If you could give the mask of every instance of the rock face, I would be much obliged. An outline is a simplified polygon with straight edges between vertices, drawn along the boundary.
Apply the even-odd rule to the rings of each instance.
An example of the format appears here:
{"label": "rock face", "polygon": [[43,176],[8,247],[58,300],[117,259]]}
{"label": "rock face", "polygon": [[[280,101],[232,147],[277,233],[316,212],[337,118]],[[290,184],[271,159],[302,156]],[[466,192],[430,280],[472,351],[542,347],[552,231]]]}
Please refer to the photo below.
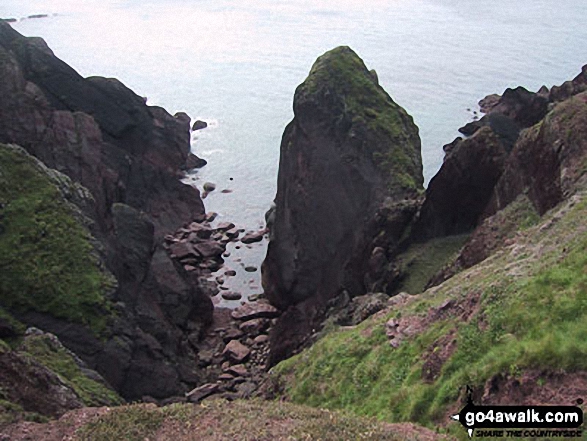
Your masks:
{"label": "rock face", "polygon": [[[172,261],[162,245],[163,236],[196,219],[204,219],[205,211],[198,190],[179,181],[179,172],[185,167],[190,148],[189,118],[184,113],[173,117],[162,108],[147,106],[144,100],[117,80],[95,77],[85,79],[54,55],[42,39],[24,37],[0,20],[0,142],[18,144],[49,167],[49,175],[70,177],[69,184],[59,177],[54,184],[60,187],[62,197],[77,204],[87,220],[85,225],[91,235],[97,264],[115,277],[116,283],[103,293],[109,303],[116,306],[118,320],[113,320],[99,338],[85,325],[86,315],[80,316],[76,323],[50,313],[42,302],[33,307],[12,311],[21,321],[57,335],[66,347],[71,349],[102,374],[111,385],[126,398],[135,399],[147,395],[160,398],[188,391],[198,384],[198,374],[194,369],[195,350],[187,341],[187,334],[196,335],[211,319],[212,304],[208,296],[180,266]],[[0,202],[9,205],[14,196]],[[84,198],[75,197],[80,191]]]}
{"label": "rock face", "polygon": [[[507,101],[493,97],[484,104],[490,113],[501,111],[518,122],[535,123],[522,131],[511,150],[490,126],[478,129],[473,136],[455,143],[445,157],[445,161],[439,172],[432,180],[426,193],[426,198],[413,231],[411,241],[422,241],[429,238],[470,231],[471,235],[455,260],[429,282],[429,286],[440,283],[464,268],[468,268],[482,261],[506,243],[520,226],[540,216],[574,193],[584,173],[587,150],[585,143],[587,122],[587,83],[585,75],[587,67],[583,67],[582,72],[575,79],[536,94],[523,93],[526,104],[547,101],[549,112],[536,121],[542,111],[532,114],[537,105],[531,105],[525,116],[512,92]],[[508,111],[506,104],[513,106]]]}
{"label": "rock face", "polygon": [[420,212],[420,216],[414,228],[412,237],[416,241],[423,241],[431,238],[463,233],[474,229],[480,216],[484,211],[492,195],[493,189],[503,170],[508,155],[505,146],[491,128],[483,127],[472,136],[459,142],[446,154],[443,165],[437,174],[432,178],[426,193],[426,198]]}
{"label": "rock face", "polygon": [[[364,294],[364,267],[372,248],[372,242],[377,231],[376,214],[384,205],[393,206],[400,201],[417,197],[423,181],[418,130],[410,116],[383,90],[358,56],[349,47],[339,47],[319,57],[306,80],[296,90],[294,100],[294,119],[285,129],[281,145],[277,192],[267,255],[263,265],[263,286],[270,301],[283,310],[289,309],[279,320],[272,338],[272,349],[275,361],[299,344],[326,303],[346,288],[352,296]],[[400,237],[408,217],[396,226],[395,236]],[[290,335],[293,341],[285,343]]]}

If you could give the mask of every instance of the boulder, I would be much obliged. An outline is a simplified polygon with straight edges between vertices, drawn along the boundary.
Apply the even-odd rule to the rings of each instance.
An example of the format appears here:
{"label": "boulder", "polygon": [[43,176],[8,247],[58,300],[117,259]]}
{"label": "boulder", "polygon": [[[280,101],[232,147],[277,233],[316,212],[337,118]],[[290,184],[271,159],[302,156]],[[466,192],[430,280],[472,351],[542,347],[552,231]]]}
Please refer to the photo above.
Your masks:
{"label": "boulder", "polygon": [[274,318],[279,315],[279,311],[273,306],[267,303],[257,302],[253,304],[248,303],[240,307],[235,309],[231,314],[232,318],[239,320],[247,321],[252,319],[261,318]]}
{"label": "boulder", "polygon": [[205,192],[209,193],[215,190],[216,188],[216,184],[209,182],[207,182],[203,184],[203,188]]}
{"label": "boulder", "polygon": [[239,300],[243,297],[242,296],[240,293],[231,291],[225,291],[227,292],[224,292],[220,295],[226,300]]}
{"label": "boulder", "polygon": [[230,340],[226,346],[222,354],[227,358],[237,363],[241,363],[247,359],[251,352],[250,348],[244,345],[237,340]]}
{"label": "boulder", "polygon": [[194,244],[193,247],[198,254],[205,258],[221,256],[224,251],[225,251],[225,247],[221,244],[215,241],[209,240]]}
{"label": "boulder", "polygon": [[213,383],[207,383],[192,390],[186,394],[187,401],[193,403],[197,403],[210,396],[218,392],[220,388],[219,384]]}
{"label": "boulder", "polygon": [[245,333],[249,335],[257,335],[268,327],[269,323],[269,319],[259,318],[255,318],[257,319],[252,319],[244,322],[239,325],[239,329],[240,329]]}
{"label": "boulder", "polygon": [[262,241],[263,237],[266,232],[266,229],[255,232],[251,232],[246,234],[241,238],[241,242],[247,244],[253,243],[257,242]]}
{"label": "boulder", "polygon": [[196,120],[193,125],[192,128],[193,131],[195,131],[203,129],[207,127],[209,125],[204,121],[200,120]]}

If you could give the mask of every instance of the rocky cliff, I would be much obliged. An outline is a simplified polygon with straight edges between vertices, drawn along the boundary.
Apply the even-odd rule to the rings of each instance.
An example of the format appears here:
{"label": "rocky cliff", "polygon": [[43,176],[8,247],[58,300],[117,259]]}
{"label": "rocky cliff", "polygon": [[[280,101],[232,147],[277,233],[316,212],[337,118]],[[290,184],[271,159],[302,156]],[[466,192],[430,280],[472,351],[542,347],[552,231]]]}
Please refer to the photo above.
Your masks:
{"label": "rocky cliff", "polygon": [[[510,150],[490,126],[482,127],[448,153],[442,168],[428,188],[425,206],[438,216],[422,232],[435,238],[421,243],[409,243],[410,250],[440,241],[438,235],[474,229],[444,276],[434,281],[434,286],[420,292],[401,293],[388,300],[385,308],[359,325],[334,328],[310,348],[273,368],[278,394],[295,402],[330,408],[341,408],[387,420],[418,422],[461,437],[468,436],[449,416],[466,403],[465,385],[472,388],[475,405],[581,405],[587,390],[587,345],[581,335],[587,331],[587,271],[587,222],[587,94],[583,74],[574,81],[542,92],[548,98],[547,113],[529,127],[521,129]],[[467,213],[458,196],[471,205],[472,213]],[[415,263],[405,271],[414,272]],[[479,201],[472,198],[479,190]]]}
{"label": "rocky cliff", "polygon": [[414,212],[413,202],[422,189],[423,180],[418,131],[411,117],[379,86],[375,72],[367,70],[361,59],[349,47],[337,47],[318,58],[305,81],[296,90],[294,100],[294,118],[285,129],[281,144],[277,194],[267,256],[263,266],[263,286],[270,301],[285,311],[274,330],[272,340],[273,360],[278,360],[298,345],[311,331],[327,302],[345,291],[354,296],[366,293],[365,274],[382,224],[394,225],[387,230],[388,242],[397,242]]}
{"label": "rocky cliff", "polygon": [[[0,142],[18,144],[40,161],[52,177],[47,181],[38,165],[29,174],[14,173],[21,154],[5,153],[0,176],[14,176],[14,180],[4,181],[0,193],[1,222],[0,243],[8,249],[20,240],[27,241],[26,246],[7,263],[13,268],[9,279],[3,268],[0,301],[20,322],[54,334],[91,367],[99,371],[114,388],[127,398],[134,399],[147,395],[159,398],[181,393],[198,384],[201,379],[195,365],[197,354],[194,344],[204,326],[211,320],[212,304],[206,292],[197,284],[197,275],[188,275],[181,266],[171,260],[162,243],[164,235],[194,220],[203,220],[204,208],[197,189],[179,182],[180,172],[189,156],[189,118],[186,114],[169,115],[163,108],[147,106],[144,100],[115,79],[83,78],[55,56],[42,39],[23,37],[0,19]],[[49,215],[52,202],[73,204],[80,216],[74,216],[70,227],[52,222]],[[70,270],[82,264],[84,253],[91,253],[91,259],[112,282],[102,283],[99,277],[81,278]],[[87,231],[89,244],[69,248],[58,241],[61,236],[66,244],[77,229],[76,224]],[[41,205],[18,232],[15,225],[31,202],[28,195]],[[99,309],[76,299],[82,285],[75,285],[79,279],[92,288],[85,292],[101,305]],[[43,180],[48,191],[25,193],[38,179]],[[16,295],[15,288],[22,285],[30,290],[34,297]],[[77,262],[69,255],[69,251],[81,253],[82,259]]]}

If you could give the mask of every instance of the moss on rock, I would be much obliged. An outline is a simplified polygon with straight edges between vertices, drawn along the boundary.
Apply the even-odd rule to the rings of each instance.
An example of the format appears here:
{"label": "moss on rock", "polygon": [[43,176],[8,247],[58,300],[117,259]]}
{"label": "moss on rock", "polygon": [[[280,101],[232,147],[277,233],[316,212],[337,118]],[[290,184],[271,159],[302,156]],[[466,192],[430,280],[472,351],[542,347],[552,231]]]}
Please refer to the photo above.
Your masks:
{"label": "moss on rock", "polygon": [[[36,311],[49,314],[55,317],[90,326],[97,333],[105,329],[109,312],[109,303],[104,294],[115,285],[114,279],[102,268],[95,252],[90,233],[80,221],[81,213],[62,197],[59,187],[70,181],[67,177],[53,170],[49,173],[44,165],[17,146],[0,144],[0,304],[7,309],[19,312]],[[54,174],[59,176],[59,181],[53,179]]]}
{"label": "moss on rock", "polygon": [[337,116],[350,122],[349,136],[365,140],[361,147],[371,152],[373,162],[387,179],[390,191],[422,189],[423,181],[418,129],[410,115],[390,97],[378,83],[377,78],[368,70],[363,61],[352,49],[346,46],[341,46],[325,53],[316,60],[306,80],[297,88],[295,101],[302,102],[309,100],[320,101],[320,106],[332,98],[339,109]]}

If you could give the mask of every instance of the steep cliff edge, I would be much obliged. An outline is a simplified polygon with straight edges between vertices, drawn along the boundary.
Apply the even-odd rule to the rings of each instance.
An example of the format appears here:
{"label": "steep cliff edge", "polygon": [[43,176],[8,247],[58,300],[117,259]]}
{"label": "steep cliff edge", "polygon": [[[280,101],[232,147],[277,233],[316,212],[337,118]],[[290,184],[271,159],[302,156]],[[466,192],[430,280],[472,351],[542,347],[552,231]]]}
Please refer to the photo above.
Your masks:
{"label": "steep cliff edge", "polygon": [[345,290],[353,297],[367,292],[364,278],[377,234],[381,229],[381,223],[395,224],[387,232],[389,242],[397,242],[415,210],[414,202],[422,188],[423,181],[418,130],[411,118],[378,84],[375,74],[367,69],[361,59],[348,47],[337,47],[318,58],[305,81],[296,90],[294,100],[294,118],[285,129],[281,144],[276,205],[266,260],[263,265],[263,286],[270,301],[285,311],[274,329],[272,343],[273,360],[281,359],[302,342],[316,324],[327,302]]}
{"label": "steep cliff edge", "polygon": [[[68,305],[76,304],[80,288],[57,267],[73,260],[67,253],[75,249],[52,248],[46,244],[63,235],[67,244],[68,231],[62,228],[43,240],[30,240],[26,255],[16,253],[10,264],[20,269],[8,283],[2,283],[1,305],[22,322],[54,334],[91,367],[99,371],[114,388],[127,399],[138,399],[146,395],[161,398],[183,393],[201,382],[195,343],[212,316],[212,303],[204,288],[198,284],[197,274],[188,275],[182,266],[173,262],[163,244],[163,236],[190,222],[204,219],[204,206],[197,190],[180,182],[180,174],[190,154],[189,118],[186,114],[169,115],[163,108],[147,106],[144,100],[115,79],[84,78],[55,56],[42,39],[24,37],[0,19],[0,142],[18,144],[48,167],[69,178],[55,183],[61,192],[59,197],[77,204],[94,246],[93,257],[116,281],[104,288],[96,281],[86,293],[100,294],[116,313],[111,316],[101,310],[73,308],[68,316]],[[26,185],[36,178],[34,173],[16,177],[2,189],[1,208],[5,216],[1,223],[14,222],[18,199],[26,195]],[[34,296],[25,304],[14,304],[15,290],[27,277],[35,279]],[[40,216],[31,216],[24,237],[43,232]],[[16,240],[14,230],[0,232],[0,239],[6,243]],[[2,164],[2,174],[11,175],[15,165],[9,161]],[[51,198],[44,193],[41,204],[50,204]],[[42,267],[31,266],[31,255]],[[101,322],[101,327],[90,326],[94,320]],[[72,262],[81,265],[82,259]]]}

